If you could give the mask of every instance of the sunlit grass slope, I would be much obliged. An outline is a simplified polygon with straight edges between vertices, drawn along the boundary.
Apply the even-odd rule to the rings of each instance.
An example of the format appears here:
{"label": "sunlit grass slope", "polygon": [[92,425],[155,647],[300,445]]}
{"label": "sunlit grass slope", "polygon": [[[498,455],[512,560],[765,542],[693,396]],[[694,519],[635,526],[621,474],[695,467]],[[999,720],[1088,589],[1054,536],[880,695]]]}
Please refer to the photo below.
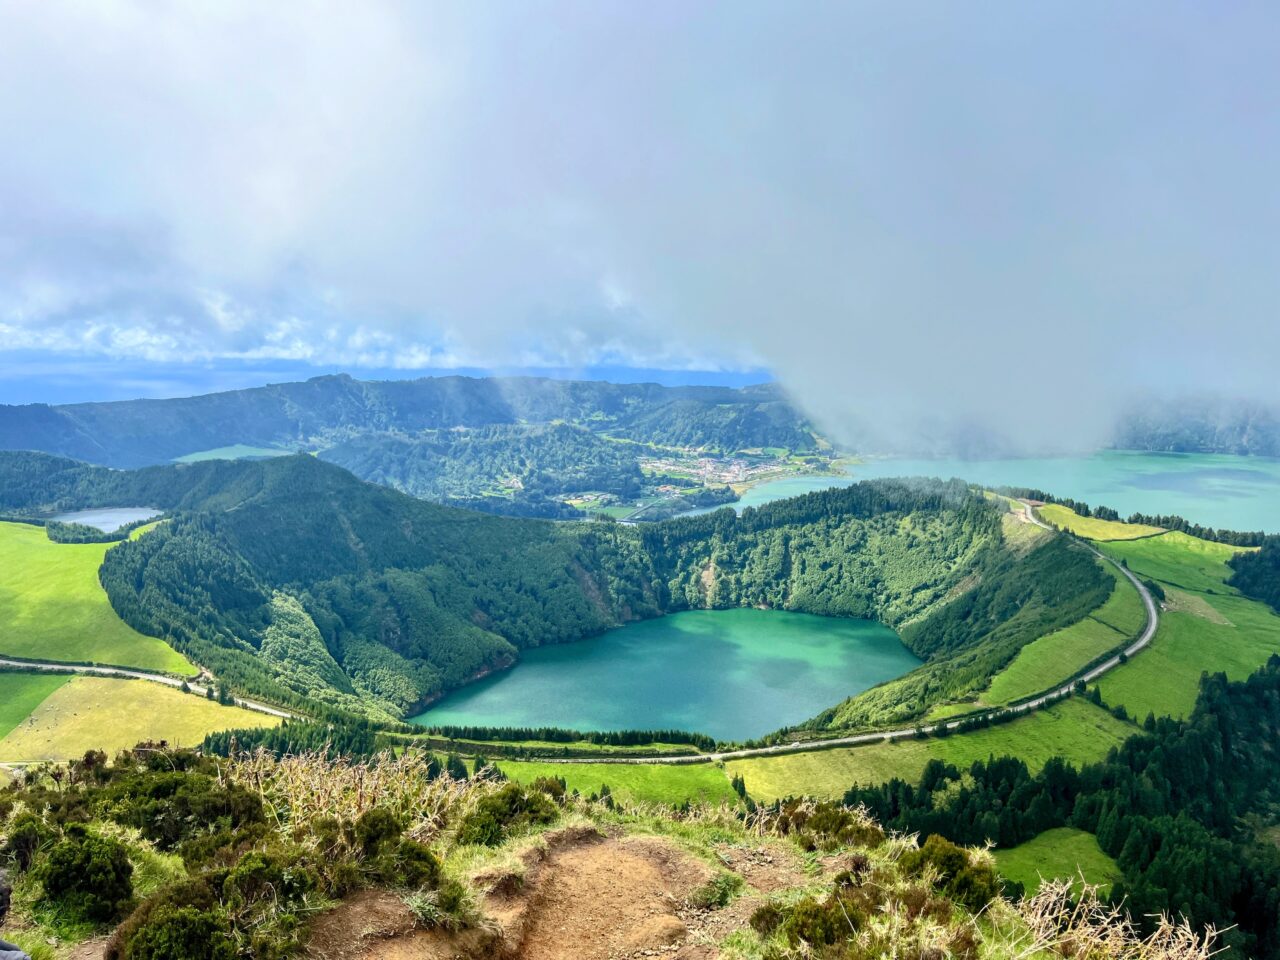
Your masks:
{"label": "sunlit grass slope", "polygon": [[1006,850],[995,850],[998,871],[1007,878],[1022,883],[1027,893],[1032,894],[1038,890],[1042,879],[1069,879],[1079,881],[1082,875],[1085,882],[1102,887],[1103,896],[1109,893],[1112,883],[1122,876],[1116,862],[1101,849],[1094,835],[1074,828],[1064,827],[1045,831],[1026,843]]}
{"label": "sunlit grass slope", "polygon": [[563,778],[569,790],[577,789],[583,796],[600,792],[601,786],[607,783],[611,792],[620,797],[645,802],[676,804],[689,800],[702,800],[713,803],[722,801],[732,802],[737,799],[723,770],[718,766],[708,763],[675,765],[606,763],[570,764],[500,760],[497,765],[510,778],[527,783],[542,776]]}
{"label": "sunlit grass slope", "polygon": [[994,677],[982,700],[985,704],[1002,705],[1048,690],[1075,674],[1101,655],[1136,637],[1145,622],[1145,610],[1136,588],[1110,563],[1100,562],[1102,567],[1115,579],[1115,586],[1109,599],[1088,617],[1064,629],[1036,640],[1024,647],[1007,667]]}
{"label": "sunlit grass slope", "polygon": [[237,707],[223,706],[199,696],[144,680],[126,680],[77,676],[66,681],[39,703],[31,714],[0,740],[0,762],[73,759],[94,748],[111,754],[146,740],[166,740],[171,744],[194,746],[210,732],[229,729],[278,725],[280,719]]}
{"label": "sunlit grass slope", "polygon": [[114,611],[97,575],[109,544],[67,544],[51,542],[43,528],[23,523],[0,523],[0,654],[24,659],[105,664],[182,675],[194,675],[197,671],[188,660],[160,639],[144,636],[125,624]]}
{"label": "sunlit grass slope", "polygon": [[1124,561],[1132,571],[1146,577],[1194,592],[1235,593],[1234,589],[1224,585],[1231,572],[1226,562],[1243,548],[1204,540],[1176,531],[1172,531],[1159,536],[1135,541],[1101,543],[1098,547],[1108,555]]}
{"label": "sunlit grass slope", "polygon": [[1052,756],[1062,756],[1078,764],[1102,759],[1109,749],[1136,732],[1136,728],[1087,701],[1075,698],[1006,724],[941,739],[932,738],[731,761],[726,764],[728,775],[741,774],[752,797],[767,801],[790,795],[810,794],[821,797],[840,797],[854,783],[880,783],[896,777],[915,783],[929,760],[937,758],[962,768],[988,756],[1015,755],[1036,770]]}
{"label": "sunlit grass slope", "polygon": [[1040,517],[1046,522],[1092,540],[1104,541],[1127,540],[1147,537],[1161,533],[1162,528],[1143,524],[1133,524],[1082,517],[1067,507],[1055,503],[1036,508]]}
{"label": "sunlit grass slope", "polygon": [[1102,543],[1098,547],[1110,556],[1123,560],[1134,573],[1159,583],[1167,594],[1159,631],[1149,647],[1099,680],[1098,686],[1108,705],[1123,705],[1131,716],[1141,720],[1149,713],[1182,717],[1189,714],[1194,705],[1202,672],[1225,672],[1230,679],[1241,680],[1264,664],[1271,654],[1280,652],[1280,619],[1263,604],[1243,597],[1225,582],[1232,572],[1226,562],[1243,548],[1199,539],[1176,531],[1145,539]]}
{"label": "sunlit grass slope", "polygon": [[6,735],[28,717],[37,706],[69,679],[66,675],[11,673],[0,673],[0,739]]}

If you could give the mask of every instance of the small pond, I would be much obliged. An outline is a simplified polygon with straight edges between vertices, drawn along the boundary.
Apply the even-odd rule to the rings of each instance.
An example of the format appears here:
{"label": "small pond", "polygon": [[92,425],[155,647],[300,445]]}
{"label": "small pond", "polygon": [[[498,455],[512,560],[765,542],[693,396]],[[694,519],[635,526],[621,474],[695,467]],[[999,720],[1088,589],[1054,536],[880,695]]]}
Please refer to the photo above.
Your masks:
{"label": "small pond", "polygon": [[97,528],[105,532],[110,533],[128,524],[158,516],[163,511],[147,507],[123,507],[119,508],[102,508],[77,511],[60,514],[50,519],[63,522],[80,524]]}

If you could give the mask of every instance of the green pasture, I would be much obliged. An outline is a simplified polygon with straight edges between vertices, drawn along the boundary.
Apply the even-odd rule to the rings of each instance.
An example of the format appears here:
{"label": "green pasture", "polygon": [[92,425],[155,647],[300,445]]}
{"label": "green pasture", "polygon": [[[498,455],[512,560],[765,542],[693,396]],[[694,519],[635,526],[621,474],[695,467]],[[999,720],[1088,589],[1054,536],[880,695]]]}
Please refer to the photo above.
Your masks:
{"label": "green pasture", "polygon": [[1031,840],[1010,849],[994,851],[998,870],[1007,879],[1022,883],[1028,895],[1035,894],[1043,879],[1069,879],[1079,883],[1082,876],[1085,883],[1102,887],[1101,893],[1105,896],[1113,883],[1121,877],[1121,872],[1115,861],[1101,849],[1094,835],[1074,828],[1064,827],[1046,830]]}
{"label": "green pasture", "polygon": [[1147,619],[1139,592],[1111,563],[1101,562],[1101,566],[1116,582],[1109,599],[1090,615],[1077,623],[1036,640],[1022,648],[1012,662],[994,678],[982,698],[984,703],[995,705],[1006,704],[1053,688],[1081,670],[1101,655],[1137,637]]}
{"label": "green pasture", "polygon": [[1111,521],[1088,517],[1083,517],[1066,507],[1058,504],[1048,504],[1034,509],[1045,522],[1092,540],[1101,541],[1124,541],[1152,536],[1161,533],[1163,528],[1142,524],[1132,524],[1119,521]]}
{"label": "green pasture", "polygon": [[23,721],[48,697],[70,679],[69,675],[43,674],[19,672],[0,672],[0,739],[5,736]]}
{"label": "green pasture", "polygon": [[1101,760],[1109,750],[1136,732],[1136,728],[1085,700],[1074,698],[1002,725],[939,739],[908,739],[862,746],[727,761],[727,773],[743,775],[748,793],[757,800],[770,800],[791,795],[809,794],[821,797],[840,797],[853,783],[881,783],[896,777],[915,783],[929,761],[936,758],[963,768],[992,756],[1015,755],[1036,770],[1053,756],[1062,756],[1078,764]]}
{"label": "green pasture", "polygon": [[665,804],[680,804],[687,800],[734,803],[737,798],[723,769],[712,763],[684,764],[564,763],[499,760],[495,763],[506,775],[518,781],[527,783],[539,777],[558,777],[564,779],[569,790],[577,790],[584,795],[599,793],[601,786],[607,784],[614,795],[635,801]]}
{"label": "green pasture", "polygon": [[[160,639],[144,636],[124,623],[114,611],[97,575],[110,543],[68,544],[51,542],[42,527],[20,523],[0,523],[0,654],[28,660],[95,663],[180,675],[193,675],[198,671],[188,660]],[[147,528],[139,528],[133,535],[141,535]]]}

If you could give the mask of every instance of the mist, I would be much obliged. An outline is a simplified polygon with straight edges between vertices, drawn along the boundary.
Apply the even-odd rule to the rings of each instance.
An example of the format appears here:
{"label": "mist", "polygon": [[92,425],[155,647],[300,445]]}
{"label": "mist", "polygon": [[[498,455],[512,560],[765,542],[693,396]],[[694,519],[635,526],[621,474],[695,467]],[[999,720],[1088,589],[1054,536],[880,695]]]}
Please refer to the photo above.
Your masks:
{"label": "mist", "polygon": [[213,358],[413,371],[442,368],[623,366],[739,370],[766,367],[830,432],[860,449],[962,453],[1068,452],[1107,443],[1119,411],[1189,395],[1225,395],[1274,404],[1277,349],[1280,123],[1280,16],[1273,6],[1085,3],[943,5],[782,3],[228,4],[183,9],[124,3],[0,5],[0,349],[167,365]]}

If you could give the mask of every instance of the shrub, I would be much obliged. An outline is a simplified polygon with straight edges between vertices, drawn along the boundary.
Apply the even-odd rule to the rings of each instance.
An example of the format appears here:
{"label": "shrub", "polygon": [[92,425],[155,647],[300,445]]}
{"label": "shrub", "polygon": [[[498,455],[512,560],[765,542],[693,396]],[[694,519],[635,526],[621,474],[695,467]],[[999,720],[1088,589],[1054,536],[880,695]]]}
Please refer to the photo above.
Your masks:
{"label": "shrub", "polygon": [[693,892],[690,896],[690,903],[697,908],[706,909],[716,909],[726,906],[740,892],[744,885],[743,879],[737,874],[721,871]]}
{"label": "shrub", "polygon": [[162,915],[188,910],[198,913],[215,913],[219,918],[222,930],[227,929],[226,918],[217,912],[218,901],[213,889],[205,878],[179,882],[165,887],[140,904],[113,933],[104,952],[104,960],[132,960],[134,943],[148,927]]}
{"label": "shrub", "polygon": [[749,920],[750,927],[762,938],[770,936],[782,923],[785,917],[783,912],[775,903],[767,902],[754,911]]}
{"label": "shrub", "polygon": [[991,866],[972,864],[966,851],[943,837],[935,834],[929,836],[920,848],[904,854],[899,864],[906,873],[918,876],[922,874],[927,866],[932,866],[937,874],[936,887],[952,899],[972,912],[977,913],[1000,894],[1000,882]]}
{"label": "shrub", "polygon": [[150,914],[146,922],[130,940],[126,949],[117,955],[123,960],[235,960],[237,953],[227,933],[225,916],[213,910],[201,910],[194,907],[177,907],[167,904]]}
{"label": "shrub", "polygon": [[421,888],[434,887],[439,883],[441,875],[441,864],[435,854],[424,844],[408,839],[402,839],[397,845],[393,853],[384,857],[385,864],[381,872],[383,881],[401,886]]}
{"label": "shrub", "polygon": [[810,897],[806,897],[791,908],[781,926],[781,930],[789,943],[794,946],[804,943],[812,947],[834,944],[851,932],[850,927],[838,910],[833,910]]}
{"label": "shrub", "polygon": [[66,837],[54,845],[39,873],[46,897],[62,902],[73,911],[93,921],[102,922],[114,920],[121,915],[132,896],[132,868],[125,846],[113,838],[94,836],[78,824],[68,828]]}
{"label": "shrub", "polygon": [[12,858],[19,870],[23,872],[29,869],[38,852],[52,839],[53,834],[49,827],[38,817],[30,813],[23,813],[16,816],[8,831],[8,835],[2,851],[6,857]]}
{"label": "shrub", "polygon": [[508,783],[496,792],[480,800],[474,809],[465,816],[459,825],[457,838],[459,843],[494,846],[500,844],[512,830],[519,827],[552,823],[557,817],[558,812],[554,803],[543,793],[526,791],[516,783]]}
{"label": "shrub", "polygon": [[374,807],[363,813],[355,823],[355,839],[366,857],[376,857],[384,845],[398,839],[403,831],[403,824],[386,808]]}

